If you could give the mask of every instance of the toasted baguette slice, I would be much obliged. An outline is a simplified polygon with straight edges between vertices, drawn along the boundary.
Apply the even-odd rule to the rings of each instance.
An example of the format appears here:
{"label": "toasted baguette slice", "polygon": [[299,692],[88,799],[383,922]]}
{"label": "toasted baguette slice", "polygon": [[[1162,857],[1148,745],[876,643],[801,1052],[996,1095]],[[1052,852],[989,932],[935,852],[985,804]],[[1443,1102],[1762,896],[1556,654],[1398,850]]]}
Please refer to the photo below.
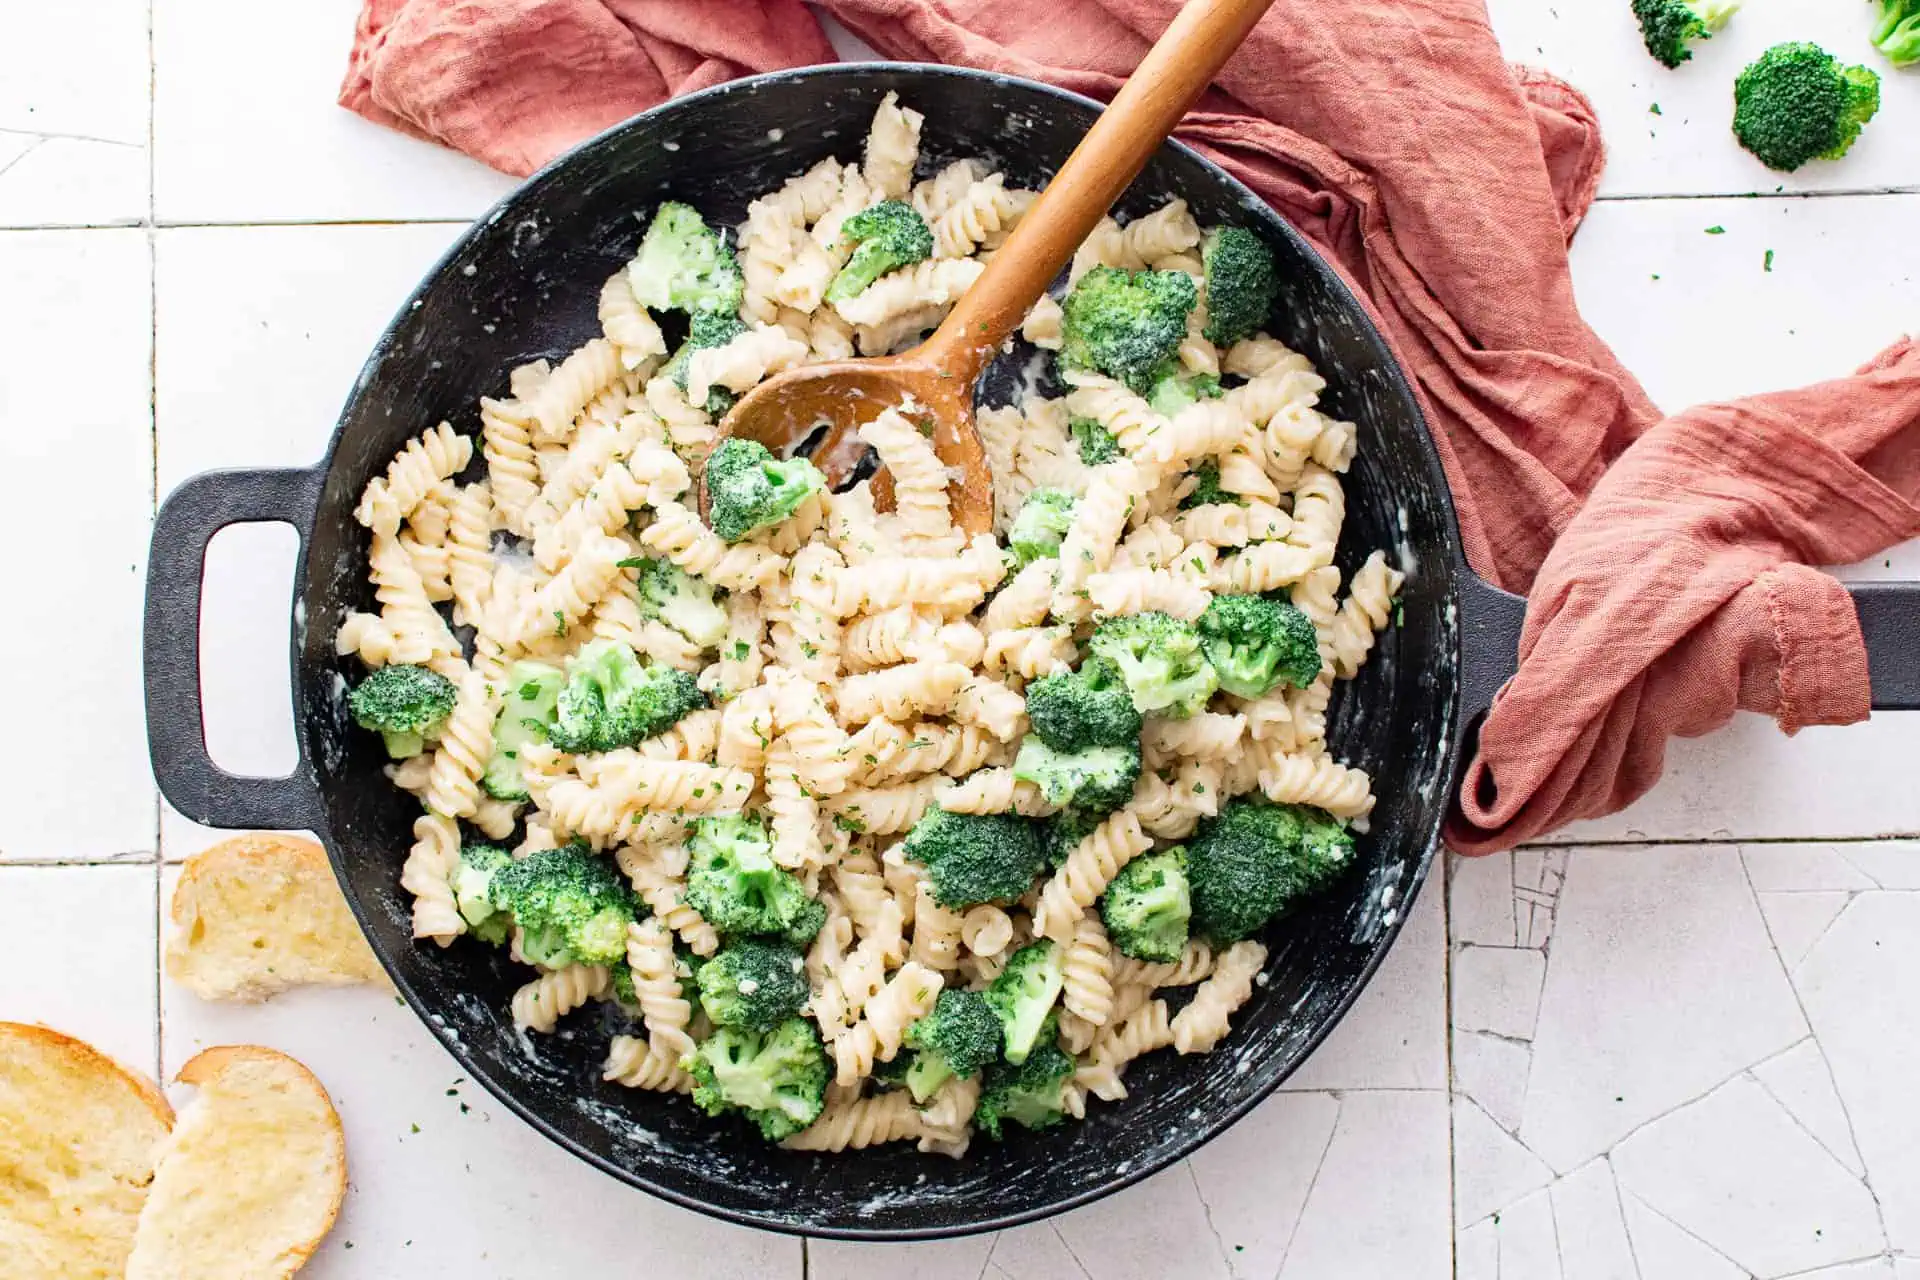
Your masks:
{"label": "toasted baguette slice", "polygon": [[199,1087],[160,1152],[152,1187],[140,1217],[125,1275],[128,1280],[278,1280],[298,1272],[318,1246],[338,1214],[346,1186],[345,1142],[339,1119],[322,1084],[300,1063],[274,1050],[256,1046],[228,1046],[206,1050],[184,1065],[177,1080]]}
{"label": "toasted baguette slice", "polygon": [[84,1043],[43,1027],[0,1022],[0,1280],[117,1280],[123,1273],[160,1148],[173,1122],[173,1112],[154,1082],[125,1068]]}
{"label": "toasted baguette slice", "polygon": [[166,944],[167,975],[205,999],[256,1002],[298,985],[388,984],[386,978],[346,904],[322,848],[309,840],[268,833],[249,833],[222,842],[189,859],[169,904],[173,927]]}

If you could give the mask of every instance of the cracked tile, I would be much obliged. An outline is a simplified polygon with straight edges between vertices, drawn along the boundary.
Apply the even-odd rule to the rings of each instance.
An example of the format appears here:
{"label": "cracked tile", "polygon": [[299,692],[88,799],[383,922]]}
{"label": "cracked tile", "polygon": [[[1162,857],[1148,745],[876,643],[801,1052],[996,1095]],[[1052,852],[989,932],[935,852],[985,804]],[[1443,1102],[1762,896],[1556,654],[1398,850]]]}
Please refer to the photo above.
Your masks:
{"label": "cracked tile", "polygon": [[1456,1225],[1469,1225],[1502,1210],[1554,1181],[1554,1171],[1518,1140],[1498,1126],[1471,1101],[1456,1097],[1452,1105],[1455,1214]]}
{"label": "cracked tile", "polygon": [[1547,962],[1543,951],[1484,947],[1469,947],[1458,952],[1454,958],[1451,976],[1454,1026],[1459,1030],[1488,1032],[1513,1039],[1530,1040],[1534,1034]]}
{"label": "cracked tile", "polygon": [[1227,1250],[1227,1261],[1236,1280],[1268,1279],[1277,1273],[1333,1139],[1341,1102],[1329,1094],[1277,1094],[1197,1153],[1189,1161],[1203,1203],[1209,1208],[1214,1229]]}
{"label": "cracked tile", "polygon": [[1451,1275],[1451,1243],[1447,1197],[1447,1098],[1443,1092],[1382,1092],[1345,1093],[1334,1137],[1277,1280],[1350,1280],[1362,1276],[1390,1276],[1397,1280],[1447,1280]]}
{"label": "cracked tile", "polygon": [[1550,1191],[1564,1280],[1639,1280],[1611,1168],[1604,1159],[1593,1161],[1554,1183]]}
{"label": "cracked tile", "polygon": [[1794,977],[1856,1136],[1871,1184],[1880,1200],[1892,1246],[1901,1252],[1920,1253],[1920,1097],[1914,1092],[1915,1063],[1920,1060],[1920,1021],[1913,1015],[1920,1006],[1920,894],[1875,892],[1858,895],[1804,960]]}
{"label": "cracked tile", "polygon": [[1920,841],[1878,841],[1869,843],[1849,843],[1838,846],[1844,858],[1883,888],[1893,890],[1920,890]]}
{"label": "cracked tile", "polygon": [[1456,1033],[1453,1048],[1454,1090],[1474,1101],[1503,1128],[1517,1131],[1522,1118],[1530,1061],[1529,1050],[1524,1044],[1474,1032]]}
{"label": "cracked tile", "polygon": [[1751,1280],[1750,1276],[1736,1264],[1661,1216],[1629,1194],[1622,1197],[1624,1215],[1641,1280]]}
{"label": "cracked tile", "polygon": [[95,225],[128,225],[142,221],[147,213],[148,158],[145,146],[76,138],[0,134],[0,226]]}
{"label": "cracked tile", "polygon": [[42,52],[42,56],[10,56],[6,75],[0,79],[0,225],[101,224],[139,221],[147,212],[147,152],[150,77],[145,0],[68,0],[51,5],[14,4],[0,8],[0,49]]}
{"label": "cracked tile", "polygon": [[1499,1244],[1496,1225],[1489,1218],[1458,1233],[1455,1246],[1455,1280],[1499,1280]]}
{"label": "cracked tile", "polygon": [[[1017,1280],[1059,1280],[1078,1271],[1095,1280],[1158,1280],[1169,1275],[1227,1280],[1229,1272],[1189,1172],[1183,1164],[1168,1169],[1127,1190],[1067,1215],[1003,1233],[993,1252],[993,1263]],[[1058,1252],[1045,1238],[1051,1236]]]}
{"label": "cracked tile", "polygon": [[1546,847],[1533,847],[1516,850],[1514,854],[1514,887],[1516,892],[1540,894],[1550,901],[1558,893],[1564,877],[1567,855],[1566,849]]}
{"label": "cracked tile", "polygon": [[1759,1085],[1742,1077],[1650,1124],[1618,1145],[1610,1158],[1622,1189],[1749,1271],[1762,1276],[1782,1276],[1873,1254],[1886,1248],[1872,1196]]}
{"label": "cracked tile", "polygon": [[1851,895],[1844,891],[1821,891],[1817,892],[1764,892],[1758,895],[1761,910],[1778,954],[1789,970],[1795,968],[1845,907]]}
{"label": "cracked tile", "polygon": [[1755,890],[1761,892],[1778,891],[1863,890],[1877,887],[1876,882],[1845,857],[1843,845],[1798,844],[1745,845],[1739,850]]}
{"label": "cracked tile", "polygon": [[[0,238],[0,348],[17,354],[0,386],[0,510],[17,547],[43,531],[59,531],[58,554],[15,554],[7,564],[7,594],[42,617],[58,620],[61,658],[89,676],[71,688],[46,680],[15,680],[11,711],[21,723],[60,723],[65,741],[85,749],[52,749],[16,733],[0,749],[0,771],[13,795],[42,801],[8,804],[0,815],[0,859],[101,859],[129,853],[152,855],[155,796],[147,755],[141,658],[144,575],[152,508],[149,257],[145,235],[138,230],[11,232]],[[17,625],[0,637],[0,667],[20,673],[45,665],[50,637]],[[0,33],[28,8],[37,13],[60,6],[13,6],[0,11]],[[75,525],[77,494],[85,494],[85,519]],[[49,58],[14,59],[37,66]]]}
{"label": "cracked tile", "polygon": [[15,962],[0,967],[0,1019],[46,1025],[85,1041],[128,1066],[151,1076],[156,1070],[154,977],[157,915],[154,867],[147,865],[47,867],[0,866],[0,931]]}
{"label": "cracked tile", "polygon": [[1446,925],[1441,908],[1442,886],[1429,880],[1387,958],[1352,1009],[1313,1056],[1282,1086],[1285,1091],[1447,1088]]}
{"label": "cracked tile", "polygon": [[1633,1130],[1805,1037],[1806,1025],[1778,962],[1737,854],[1722,847],[1572,850],[1559,903],[1553,954],[1542,997],[1521,1137],[1555,1169],[1569,1170],[1606,1151]]}
{"label": "cracked tile", "polygon": [[1874,1258],[1795,1274],[1790,1280],[1896,1280],[1893,1258]]}
{"label": "cracked tile", "polygon": [[1817,1043],[1811,1037],[1785,1053],[1756,1067],[1752,1073],[1786,1111],[1852,1173],[1862,1177],[1865,1171],[1829,1069]]}
{"label": "cracked tile", "polygon": [[1510,947],[1516,945],[1512,868],[1512,854],[1503,852],[1482,857],[1449,856],[1449,923],[1453,944],[1469,943],[1487,946]]}
{"label": "cracked tile", "polygon": [[1499,1213],[1496,1226],[1500,1275],[1503,1280],[1563,1280],[1562,1251],[1557,1237],[1553,1211],[1548,1192],[1543,1190],[1527,1197]]}

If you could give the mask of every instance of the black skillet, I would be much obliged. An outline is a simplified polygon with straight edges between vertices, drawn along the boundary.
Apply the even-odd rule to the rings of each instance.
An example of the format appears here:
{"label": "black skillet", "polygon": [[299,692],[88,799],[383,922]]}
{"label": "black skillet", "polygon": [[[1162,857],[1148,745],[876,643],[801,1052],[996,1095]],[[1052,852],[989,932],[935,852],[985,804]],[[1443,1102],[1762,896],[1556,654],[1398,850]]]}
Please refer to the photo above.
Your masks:
{"label": "black skillet", "polygon": [[[1328,1035],[1379,965],[1433,864],[1465,734],[1512,669],[1523,603],[1466,570],[1443,472],[1407,382],[1361,306],[1313,248],[1245,188],[1181,144],[1164,145],[1118,208],[1135,216],[1177,193],[1202,223],[1252,227],[1277,251],[1286,286],[1269,330],[1309,356],[1327,379],[1326,411],[1358,423],[1363,448],[1350,476],[1340,563],[1349,573],[1371,548],[1384,547],[1410,571],[1397,620],[1360,676],[1333,704],[1329,734],[1339,755],[1371,773],[1380,796],[1355,871],[1316,904],[1272,927],[1265,983],[1218,1052],[1191,1058],[1158,1053],[1130,1069],[1125,1102],[1094,1107],[1086,1122],[976,1145],[960,1162],[896,1147],[831,1158],[771,1149],[739,1123],[701,1116],[686,1100],[626,1090],[599,1080],[606,1031],[585,1014],[530,1047],[512,1028],[507,998],[522,976],[497,949],[461,943],[448,950],[413,943],[398,875],[417,805],[384,781],[379,739],[350,726],[341,693],[358,671],[333,653],[336,628],[348,609],[371,607],[364,532],[350,514],[363,487],[411,435],[444,418],[477,433],[476,397],[502,393],[507,370],[527,359],[560,356],[598,332],[594,305],[602,281],[632,254],[644,214],[663,198],[686,199],[723,224],[740,221],[747,201],[829,154],[854,159],[875,106],[889,89],[926,115],[921,171],[965,155],[987,155],[1018,185],[1038,188],[1088,128],[1100,105],[1037,83],[939,66],[875,63],[810,69],[740,81],[679,99],[613,129],[551,164],[476,224],[402,307],[353,387],[326,458],[314,469],[221,471],[191,478],[171,495],[157,516],[148,579],[145,658],[150,753],[161,791],[187,817],[221,828],[311,829],[322,835],[351,906],[408,1002],[474,1078],[557,1143],[616,1177],[672,1201],[742,1224],[849,1239],[936,1237],[1006,1227],[1091,1202],[1184,1157],[1263,1100]],[[197,630],[205,544],[222,526],[263,520],[292,523],[302,540],[292,603],[291,664],[301,763],[285,778],[234,777],[213,765],[204,746]],[[1920,640],[1900,637],[1895,588],[1864,600],[1882,705],[1920,705]],[[1009,401],[1025,351],[999,364],[982,383],[983,402]]]}

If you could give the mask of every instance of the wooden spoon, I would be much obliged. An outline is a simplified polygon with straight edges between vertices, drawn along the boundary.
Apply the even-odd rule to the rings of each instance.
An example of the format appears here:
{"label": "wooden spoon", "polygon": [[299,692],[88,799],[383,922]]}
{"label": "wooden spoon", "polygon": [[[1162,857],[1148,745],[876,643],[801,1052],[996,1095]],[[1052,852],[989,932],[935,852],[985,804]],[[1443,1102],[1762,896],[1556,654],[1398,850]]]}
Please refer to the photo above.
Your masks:
{"label": "wooden spoon", "polygon": [[[970,535],[992,530],[991,476],[972,417],[976,381],[999,348],[1274,0],[1189,0],[979,276],[927,340],[899,355],[808,365],[773,376],[744,395],[721,423],[716,445],[730,435],[758,441],[779,455],[826,424],[828,432],[810,456],[837,489],[866,452],[857,434],[859,426],[912,396],[935,423],[933,445],[944,463],[964,474],[949,490],[954,523]],[[885,473],[876,478],[876,499],[885,497]],[[699,502],[704,516],[708,499],[702,485]]]}

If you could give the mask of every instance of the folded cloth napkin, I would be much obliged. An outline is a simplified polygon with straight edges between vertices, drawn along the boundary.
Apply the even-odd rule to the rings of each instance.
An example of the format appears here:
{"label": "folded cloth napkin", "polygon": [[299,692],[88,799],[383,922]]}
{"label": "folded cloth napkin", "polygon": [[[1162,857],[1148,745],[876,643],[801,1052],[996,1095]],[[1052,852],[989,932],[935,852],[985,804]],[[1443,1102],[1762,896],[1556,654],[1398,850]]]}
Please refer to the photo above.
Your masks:
{"label": "folded cloth napkin", "polygon": [[[1520,671],[1488,715],[1448,841],[1463,852],[1491,852],[1632,803],[1657,780],[1667,737],[1708,733],[1743,708],[1768,713],[1787,729],[1860,720],[1869,706],[1863,640],[1843,590],[1807,565],[1860,558],[1920,532],[1920,347],[1902,341],[1851,378],[1667,417],[1577,314],[1566,247],[1595,195],[1604,152],[1591,105],[1562,81],[1504,63],[1481,0],[1317,0],[1274,6],[1178,132],[1260,194],[1323,249],[1355,285],[1413,377],[1454,493],[1469,562],[1493,583],[1530,595]],[[821,31],[797,0],[367,0],[341,102],[371,119],[445,142],[508,172],[524,174],[583,137],[672,95],[738,74],[831,59]],[[1179,8],[1177,0],[827,0],[822,6],[885,55],[1007,71],[1108,99]]]}

